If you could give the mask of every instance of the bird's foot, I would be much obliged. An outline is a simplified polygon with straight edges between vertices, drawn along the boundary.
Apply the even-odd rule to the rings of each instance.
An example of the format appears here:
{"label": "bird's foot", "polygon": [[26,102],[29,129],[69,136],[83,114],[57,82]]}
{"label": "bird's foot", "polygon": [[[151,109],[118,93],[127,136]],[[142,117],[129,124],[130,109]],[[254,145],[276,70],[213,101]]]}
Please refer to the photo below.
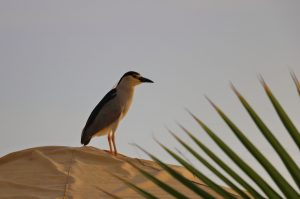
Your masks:
{"label": "bird's foot", "polygon": [[112,155],[114,154],[114,152],[109,150],[105,150],[106,152]]}
{"label": "bird's foot", "polygon": [[106,150],[106,152],[112,155],[117,156],[118,155],[117,151],[113,151],[109,150],[110,151]]}

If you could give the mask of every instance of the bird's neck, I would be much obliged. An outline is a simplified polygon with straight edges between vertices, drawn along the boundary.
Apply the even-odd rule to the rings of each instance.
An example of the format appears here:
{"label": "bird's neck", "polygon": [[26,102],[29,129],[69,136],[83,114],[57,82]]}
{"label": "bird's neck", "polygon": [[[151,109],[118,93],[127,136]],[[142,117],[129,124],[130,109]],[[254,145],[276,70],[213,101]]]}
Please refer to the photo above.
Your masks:
{"label": "bird's neck", "polygon": [[134,92],[134,86],[124,84],[120,84],[117,86],[117,90],[122,93],[125,94],[126,94],[131,97],[133,96]]}

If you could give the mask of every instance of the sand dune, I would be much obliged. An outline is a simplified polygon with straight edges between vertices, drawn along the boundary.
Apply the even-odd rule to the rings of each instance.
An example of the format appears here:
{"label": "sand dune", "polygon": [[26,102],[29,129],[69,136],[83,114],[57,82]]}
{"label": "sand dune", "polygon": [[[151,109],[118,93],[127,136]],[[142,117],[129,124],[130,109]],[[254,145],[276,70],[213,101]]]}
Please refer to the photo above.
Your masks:
{"label": "sand dune", "polygon": [[[120,155],[115,157],[105,151],[90,147],[74,147],[52,146],[29,149],[12,153],[0,158],[0,198],[31,199],[72,199],[88,199],[111,198],[102,191],[103,190],[112,193],[122,198],[126,198],[130,199],[141,198],[137,193],[129,188],[109,173],[110,172],[127,179],[139,186],[146,189],[160,198],[172,198],[162,190],[147,180],[135,169],[126,162],[127,161],[134,163],[140,167],[172,185],[178,190],[183,192],[191,198],[199,198],[176,181],[152,161],[141,160]],[[221,198],[201,182],[193,177],[190,173],[183,168],[178,166],[172,166],[172,167],[197,184],[218,198]]]}

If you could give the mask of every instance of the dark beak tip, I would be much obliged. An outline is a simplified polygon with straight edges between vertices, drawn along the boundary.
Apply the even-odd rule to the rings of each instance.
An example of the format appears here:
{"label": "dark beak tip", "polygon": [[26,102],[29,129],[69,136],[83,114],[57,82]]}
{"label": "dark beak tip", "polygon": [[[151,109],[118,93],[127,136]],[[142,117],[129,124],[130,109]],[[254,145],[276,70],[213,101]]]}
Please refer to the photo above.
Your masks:
{"label": "dark beak tip", "polygon": [[142,77],[141,79],[140,77],[140,81],[144,83],[155,83],[153,81],[147,78]]}

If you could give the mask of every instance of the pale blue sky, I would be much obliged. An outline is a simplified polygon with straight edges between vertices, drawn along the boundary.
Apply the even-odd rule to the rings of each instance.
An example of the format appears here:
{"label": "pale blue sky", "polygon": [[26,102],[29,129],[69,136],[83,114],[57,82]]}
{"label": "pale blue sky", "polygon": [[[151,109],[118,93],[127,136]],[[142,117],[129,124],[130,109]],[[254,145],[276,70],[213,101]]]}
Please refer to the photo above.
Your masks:
{"label": "pale blue sky", "polygon": [[[289,69],[293,69],[300,78],[300,0],[278,1],[263,1],[259,0],[243,1],[230,0],[210,1],[177,1],[173,0],[147,1],[39,1],[1,0],[0,5],[0,111],[0,156],[13,151],[35,146],[54,145],[80,146],[81,131],[91,111],[98,102],[117,82],[124,72],[134,70],[155,81],[155,84],[142,85],[137,88],[132,108],[117,131],[117,144],[120,152],[133,157],[146,157],[127,143],[135,142],[167,161],[175,163],[152,140],[153,135],[172,148],[179,147],[164,128],[165,124],[185,138],[173,121],[177,120],[192,130],[209,146],[218,151],[214,144],[195,123],[183,109],[187,107],[209,124],[228,143],[239,151],[241,155],[250,160],[258,171],[262,171],[247,154],[204,98],[204,94],[209,96],[226,111],[247,134],[273,160],[278,160],[257,130],[229,88],[229,81],[232,81],[258,111],[283,143],[288,145],[288,150],[295,156],[299,153],[280,123],[257,79],[257,73],[262,74],[300,129],[299,99],[289,74]],[[107,138],[101,137],[92,140],[91,145],[107,149]],[[283,169],[282,165],[278,163],[278,168]]]}

